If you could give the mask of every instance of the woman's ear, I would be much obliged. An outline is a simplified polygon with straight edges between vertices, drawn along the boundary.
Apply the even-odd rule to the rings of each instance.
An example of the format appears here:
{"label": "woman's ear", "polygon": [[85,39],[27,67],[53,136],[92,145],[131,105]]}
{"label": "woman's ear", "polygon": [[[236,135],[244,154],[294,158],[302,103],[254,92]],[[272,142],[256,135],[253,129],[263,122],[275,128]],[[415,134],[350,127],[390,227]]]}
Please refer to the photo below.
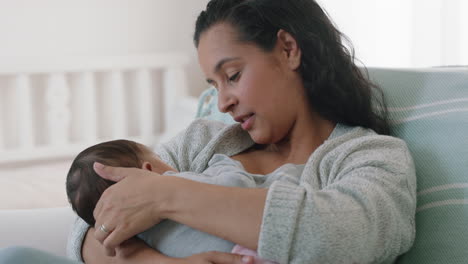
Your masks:
{"label": "woman's ear", "polygon": [[295,38],[288,32],[282,29],[280,29],[277,34],[277,43],[282,52],[286,57],[288,65],[292,70],[297,70],[299,67],[301,63],[301,51]]}
{"label": "woman's ear", "polygon": [[146,161],[144,163],[143,161],[142,168],[140,169],[151,171],[153,171],[153,167],[152,167],[151,163],[150,163]]}

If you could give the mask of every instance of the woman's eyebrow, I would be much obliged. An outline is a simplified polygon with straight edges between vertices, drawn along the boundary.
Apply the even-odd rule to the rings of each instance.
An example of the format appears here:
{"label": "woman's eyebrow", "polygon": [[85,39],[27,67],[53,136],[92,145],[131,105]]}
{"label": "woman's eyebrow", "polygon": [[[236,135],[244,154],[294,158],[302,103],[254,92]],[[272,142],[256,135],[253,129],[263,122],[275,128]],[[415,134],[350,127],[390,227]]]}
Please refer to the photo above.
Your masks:
{"label": "woman's eyebrow", "polygon": [[240,59],[240,57],[227,57],[229,58],[225,58],[219,61],[216,65],[214,69],[213,73],[217,73],[221,68],[224,64],[231,61]]}
{"label": "woman's eyebrow", "polygon": [[[214,68],[213,73],[215,73],[215,74],[220,71],[220,70],[224,64],[231,61],[240,59],[240,57],[227,57],[229,58],[225,58],[219,61]],[[210,79],[205,80],[210,84],[211,84],[214,82]]]}

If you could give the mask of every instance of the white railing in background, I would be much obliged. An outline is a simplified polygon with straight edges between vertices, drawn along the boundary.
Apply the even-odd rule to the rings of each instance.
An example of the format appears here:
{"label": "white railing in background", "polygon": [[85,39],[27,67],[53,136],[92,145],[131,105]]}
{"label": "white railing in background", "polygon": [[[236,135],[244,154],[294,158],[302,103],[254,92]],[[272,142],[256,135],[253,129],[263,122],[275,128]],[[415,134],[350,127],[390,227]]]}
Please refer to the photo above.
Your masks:
{"label": "white railing in background", "polygon": [[114,57],[32,58],[0,58],[0,165],[10,163],[57,158],[72,157],[85,148],[95,143],[118,138],[132,139],[147,145],[152,145],[163,139],[171,137],[192,119],[196,110],[197,99],[189,96],[185,78],[185,66],[189,63],[186,55],[175,53]]}

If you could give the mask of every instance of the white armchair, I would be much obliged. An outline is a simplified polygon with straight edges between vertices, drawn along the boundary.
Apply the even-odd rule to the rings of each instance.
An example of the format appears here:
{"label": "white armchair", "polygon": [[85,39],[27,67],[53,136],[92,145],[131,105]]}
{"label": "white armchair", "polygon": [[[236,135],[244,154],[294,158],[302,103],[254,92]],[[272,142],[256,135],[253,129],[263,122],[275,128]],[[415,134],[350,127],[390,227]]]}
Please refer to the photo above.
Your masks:
{"label": "white armchair", "polygon": [[61,207],[59,208],[54,208],[22,210],[0,210],[0,248],[11,246],[23,246],[30,247],[47,251],[56,255],[62,256],[66,256],[66,245],[68,234],[73,223],[75,215],[70,207]]}

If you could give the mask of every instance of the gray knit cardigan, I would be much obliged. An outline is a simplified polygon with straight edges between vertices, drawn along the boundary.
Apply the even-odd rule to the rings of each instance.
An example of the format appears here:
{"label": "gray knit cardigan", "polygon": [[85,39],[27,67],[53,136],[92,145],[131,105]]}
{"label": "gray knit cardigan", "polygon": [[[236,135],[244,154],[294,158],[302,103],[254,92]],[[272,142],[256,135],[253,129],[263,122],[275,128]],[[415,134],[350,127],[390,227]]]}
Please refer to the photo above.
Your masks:
{"label": "gray knit cardigan", "polygon": [[[286,182],[275,182],[269,189],[265,206],[258,245],[258,254],[263,258],[283,263],[392,263],[397,256],[410,249],[415,236],[416,180],[414,165],[409,151],[404,141],[394,137],[378,135],[374,131],[360,127],[350,127],[338,124],[328,139],[311,154],[305,166],[298,185]],[[208,162],[216,152],[230,156],[240,153],[254,144],[248,133],[242,130],[238,124],[226,125],[220,122],[198,119],[172,140],[159,146],[156,151],[164,161],[180,171],[190,171],[200,173],[206,169]],[[88,227],[81,219],[77,219],[69,238],[68,253],[73,259],[81,260],[81,246]]]}

